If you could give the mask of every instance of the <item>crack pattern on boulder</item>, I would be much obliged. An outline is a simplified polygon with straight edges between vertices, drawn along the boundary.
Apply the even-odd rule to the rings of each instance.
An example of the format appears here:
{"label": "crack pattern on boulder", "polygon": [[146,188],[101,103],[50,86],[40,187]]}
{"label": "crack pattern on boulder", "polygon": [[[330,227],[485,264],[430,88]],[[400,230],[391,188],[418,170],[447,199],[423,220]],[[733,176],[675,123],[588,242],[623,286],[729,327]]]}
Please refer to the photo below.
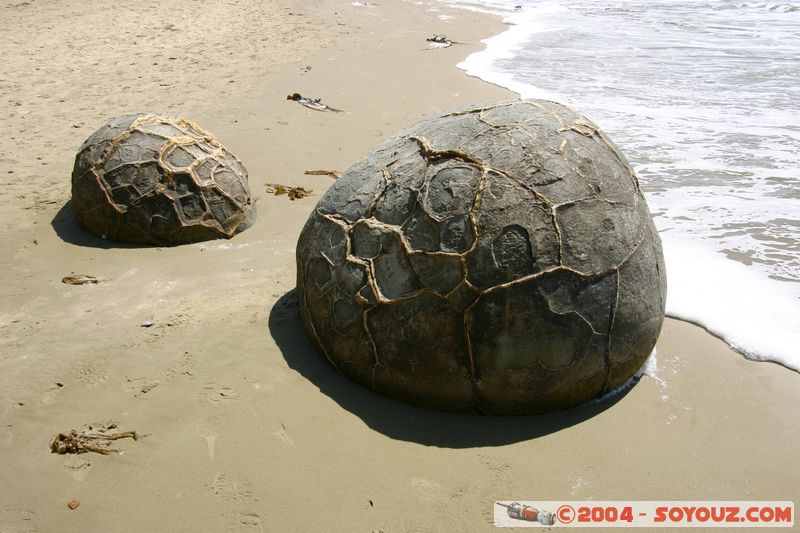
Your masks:
{"label": "crack pattern on boulder", "polygon": [[661,244],[635,174],[615,145],[590,120],[559,104],[546,101],[520,101],[462,108],[428,119],[391,138],[351,168],[324,195],[302,230],[297,247],[299,307],[306,329],[329,362],[343,374],[379,392],[420,405],[446,410],[475,410],[488,414],[531,414],[572,407],[598,397],[625,382],[642,365],[654,346],[664,318],[666,281]]}
{"label": "crack pattern on boulder", "polygon": [[252,225],[257,214],[252,202],[246,170],[240,161],[213,136],[194,123],[183,118],[169,118],[153,114],[137,114],[111,119],[86,140],[76,156],[72,177],[72,200],[78,220],[92,233],[110,240],[141,244],[172,245],[230,237]]}

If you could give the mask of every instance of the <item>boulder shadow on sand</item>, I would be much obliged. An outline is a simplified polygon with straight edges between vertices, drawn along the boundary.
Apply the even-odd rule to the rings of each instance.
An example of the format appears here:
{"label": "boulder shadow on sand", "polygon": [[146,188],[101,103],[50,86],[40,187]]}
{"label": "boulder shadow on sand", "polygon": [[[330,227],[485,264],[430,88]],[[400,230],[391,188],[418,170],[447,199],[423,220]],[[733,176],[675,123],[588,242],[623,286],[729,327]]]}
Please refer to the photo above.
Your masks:
{"label": "boulder shadow on sand", "polygon": [[608,409],[624,397],[624,392],[609,399],[545,415],[511,416],[498,417],[469,414],[442,412],[412,406],[378,394],[342,376],[328,363],[309,338],[298,315],[296,290],[293,289],[282,296],[271,309],[268,321],[270,333],[283,355],[289,367],[298,372],[342,407],[362,419],[370,428],[394,439],[445,448],[461,448],[499,446],[539,438],[578,424]]}
{"label": "boulder shadow on sand", "polygon": [[103,239],[93,234],[84,228],[76,217],[73,205],[72,200],[68,200],[55,215],[51,221],[51,225],[58,237],[67,243],[79,246],[103,249],[130,248],[152,248],[152,245],[147,245],[118,242]]}

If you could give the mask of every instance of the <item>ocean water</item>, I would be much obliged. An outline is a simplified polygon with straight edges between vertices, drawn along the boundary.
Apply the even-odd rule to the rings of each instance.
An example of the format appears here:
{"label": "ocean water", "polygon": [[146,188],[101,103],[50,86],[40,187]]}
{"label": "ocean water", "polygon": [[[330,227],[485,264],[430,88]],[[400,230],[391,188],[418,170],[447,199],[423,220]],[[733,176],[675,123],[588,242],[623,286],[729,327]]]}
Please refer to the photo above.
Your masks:
{"label": "ocean water", "polygon": [[751,359],[775,361],[800,372],[800,4],[689,0],[612,1],[595,0],[439,0],[449,6],[500,14],[509,26],[505,33],[486,39],[487,50],[470,55],[459,67],[471,75],[518,92],[522,98],[543,98],[559,101],[585,114],[609,134],[636,170],[663,241],[668,275],[667,315],[698,323]]}

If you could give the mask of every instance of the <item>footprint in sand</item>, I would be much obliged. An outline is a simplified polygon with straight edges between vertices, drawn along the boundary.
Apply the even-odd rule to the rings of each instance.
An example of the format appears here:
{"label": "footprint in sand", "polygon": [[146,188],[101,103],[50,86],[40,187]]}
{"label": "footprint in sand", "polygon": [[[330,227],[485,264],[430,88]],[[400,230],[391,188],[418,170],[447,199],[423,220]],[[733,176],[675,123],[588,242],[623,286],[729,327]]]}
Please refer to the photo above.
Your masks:
{"label": "footprint in sand", "polygon": [[230,532],[260,532],[264,531],[261,517],[258,513],[251,511],[245,511],[240,513],[236,516],[233,524],[229,529]]}
{"label": "footprint in sand", "polygon": [[494,457],[487,455],[480,454],[478,455],[487,469],[496,480],[504,483],[510,480],[511,476],[511,465]]}
{"label": "footprint in sand", "polygon": [[460,487],[454,489],[451,493],[451,499],[453,500],[460,501],[464,500],[467,495],[469,494],[469,490],[466,488]]}
{"label": "footprint in sand", "polygon": [[219,434],[208,422],[207,420],[199,420],[196,424],[196,428],[198,435],[206,441],[208,451],[209,459],[214,461],[215,455],[215,447],[217,438]]}
{"label": "footprint in sand", "polygon": [[74,379],[82,383],[90,385],[96,385],[104,382],[108,379],[106,373],[100,370],[93,365],[86,363],[73,368],[72,371],[72,375]]}
{"label": "footprint in sand", "polygon": [[192,376],[192,372],[194,364],[193,363],[191,355],[187,350],[176,363],[164,370],[164,376],[167,381],[171,381],[182,376]]}
{"label": "footprint in sand", "polygon": [[4,446],[11,446],[14,440],[13,425],[8,424],[0,428],[0,444]]}
{"label": "footprint in sand", "polygon": [[218,473],[212,483],[211,488],[214,494],[223,499],[230,501],[234,501],[245,500],[251,497],[252,493],[249,483],[245,481],[241,481],[226,473]]}
{"label": "footprint in sand", "polygon": [[76,481],[84,481],[88,475],[92,464],[89,459],[80,456],[70,455],[65,458],[64,467]]}
{"label": "footprint in sand", "polygon": [[126,377],[123,386],[125,392],[137,398],[141,397],[147,394],[158,386],[160,382],[156,380],[149,380],[145,378],[130,378]]}
{"label": "footprint in sand", "polygon": [[220,405],[228,403],[232,400],[239,400],[239,395],[235,390],[229,387],[221,386],[214,382],[209,382],[202,386],[200,393],[198,395],[198,401],[201,406],[209,404],[216,405]]}
{"label": "footprint in sand", "polygon": [[64,384],[60,382],[53,384],[50,388],[46,389],[41,398],[41,402],[46,405],[52,404],[56,400],[64,386]]}
{"label": "footprint in sand", "polygon": [[281,422],[281,428],[272,434],[276,436],[286,443],[291,445],[295,444],[293,440],[289,435],[286,426]]}

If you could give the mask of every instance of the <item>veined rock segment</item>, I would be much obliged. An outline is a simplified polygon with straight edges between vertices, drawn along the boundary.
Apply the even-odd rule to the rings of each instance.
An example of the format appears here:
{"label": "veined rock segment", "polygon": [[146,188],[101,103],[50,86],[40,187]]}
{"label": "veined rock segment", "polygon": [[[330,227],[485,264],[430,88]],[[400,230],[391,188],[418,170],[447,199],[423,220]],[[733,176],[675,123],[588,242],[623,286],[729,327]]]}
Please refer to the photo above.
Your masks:
{"label": "veined rock segment", "polygon": [[77,218],[92,233],[111,240],[142,244],[171,245],[230,237],[253,224],[257,212],[252,204],[246,170],[239,160],[217,141],[215,137],[184,118],[169,118],[152,114],[138,114],[111,119],[85,141],[76,157],[72,178],[72,198]]}
{"label": "veined rock segment", "polygon": [[303,229],[297,247],[299,309],[307,331],[331,364],[343,374],[379,392],[420,405],[449,410],[476,410],[489,414],[531,414],[568,408],[598,397],[625,382],[641,366],[653,348],[663,322],[666,281],[661,245],[635,174],[615,145],[590,120],[559,104],[546,101],[522,101],[460,108],[421,122],[390,139],[352,167],[325,193]]}

